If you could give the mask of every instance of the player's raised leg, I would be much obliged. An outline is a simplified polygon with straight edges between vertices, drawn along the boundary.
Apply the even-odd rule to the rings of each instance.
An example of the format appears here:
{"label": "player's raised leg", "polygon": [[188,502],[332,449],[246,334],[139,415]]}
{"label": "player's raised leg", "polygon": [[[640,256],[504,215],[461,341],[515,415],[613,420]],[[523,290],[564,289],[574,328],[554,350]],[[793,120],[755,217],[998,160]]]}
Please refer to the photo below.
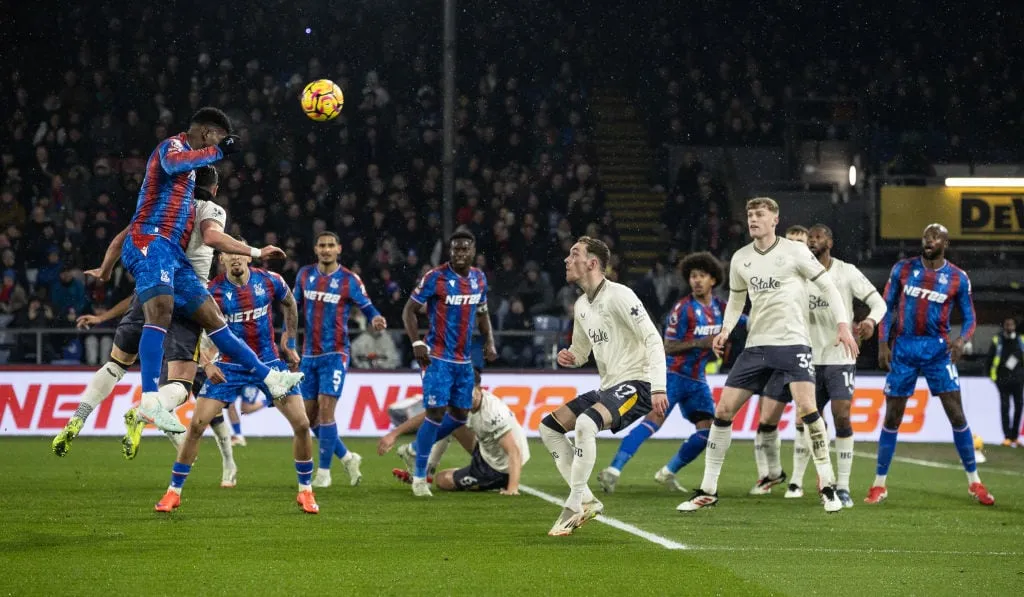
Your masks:
{"label": "player's raised leg", "polygon": [[651,413],[636,426],[631,431],[620,443],[620,445],[609,466],[599,472],[598,477],[599,484],[605,492],[610,493],[614,491],[622,470],[644,442],[657,432],[664,423],[665,417]]}

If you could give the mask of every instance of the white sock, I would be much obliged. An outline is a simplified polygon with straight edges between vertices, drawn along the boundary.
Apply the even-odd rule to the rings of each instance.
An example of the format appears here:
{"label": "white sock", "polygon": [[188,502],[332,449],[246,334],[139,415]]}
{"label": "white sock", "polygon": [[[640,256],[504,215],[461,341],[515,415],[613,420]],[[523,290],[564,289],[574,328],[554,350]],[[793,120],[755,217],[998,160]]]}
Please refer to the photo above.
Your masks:
{"label": "white sock", "polygon": [[161,407],[169,412],[173,412],[177,408],[186,402],[188,398],[188,392],[182,384],[172,382],[161,386],[158,391],[158,399]]}
{"label": "white sock", "polygon": [[175,487],[173,486],[169,486],[167,490],[172,491],[181,496],[182,488]]}
{"label": "white sock", "polygon": [[717,485],[726,454],[731,444],[732,425],[722,426],[713,424],[710,430],[705,455],[705,469],[703,479],[700,488],[707,494],[717,494]]}
{"label": "white sock", "polygon": [[767,466],[767,473],[773,478],[778,478],[782,473],[782,467],[780,453],[781,446],[778,431],[775,430],[764,434],[764,453]]}
{"label": "white sock", "polygon": [[427,470],[430,471],[435,470],[448,447],[450,445],[451,435],[450,435],[434,443],[428,458]]}
{"label": "white sock", "polygon": [[173,433],[164,431],[164,433],[174,446],[177,454],[177,451],[179,451],[185,440],[185,433]]}
{"label": "white sock", "polygon": [[111,361],[109,361],[96,371],[88,383],[78,407],[73,416],[86,421],[91,413],[112,391],[114,387],[124,376],[126,372],[121,366]]}
{"label": "white sock", "polygon": [[596,442],[596,436],[599,431],[597,424],[588,416],[581,416],[576,422],[576,456],[573,461],[570,473],[570,495],[564,506],[576,512],[581,512],[584,499],[589,492],[588,482],[596,462],[597,455]]}
{"label": "white sock", "polygon": [[887,475],[876,475],[875,480],[872,486],[875,487],[886,487]]}
{"label": "white sock", "polygon": [[972,472],[967,472],[967,476],[969,484],[977,483],[981,483],[980,477],[977,471]]}
{"label": "white sock", "polygon": [[757,472],[757,479],[760,480],[768,476],[769,467],[766,455],[766,439],[767,433],[759,430],[756,433],[754,441],[754,455]]}
{"label": "white sock", "polygon": [[331,469],[329,468],[320,468],[318,467],[317,471],[317,475],[325,475],[329,476],[330,474]]}
{"label": "white sock", "polygon": [[803,481],[808,463],[810,459],[810,454],[806,429],[802,425],[796,427],[796,435],[794,440],[793,473],[790,482],[802,487]]}
{"label": "white sock", "polygon": [[842,438],[836,437],[835,442],[837,457],[837,488],[849,491],[850,487],[849,485],[854,455],[854,439],[852,435],[851,436]]}
{"label": "white sock", "polygon": [[814,422],[809,424],[805,423],[805,428],[809,437],[812,458],[822,487],[830,486],[835,484],[835,474],[832,467],[829,445],[828,433],[824,419],[819,416]]}
{"label": "white sock", "polygon": [[233,457],[233,448],[231,442],[232,428],[224,417],[219,422],[211,426],[219,449],[222,457],[222,468],[227,469],[237,468]]}
{"label": "white sock", "polygon": [[552,429],[542,423],[539,427],[539,432],[542,442],[552,456],[556,465],[557,469],[567,484],[571,485],[570,476],[574,459],[574,454],[572,442],[564,434]]}

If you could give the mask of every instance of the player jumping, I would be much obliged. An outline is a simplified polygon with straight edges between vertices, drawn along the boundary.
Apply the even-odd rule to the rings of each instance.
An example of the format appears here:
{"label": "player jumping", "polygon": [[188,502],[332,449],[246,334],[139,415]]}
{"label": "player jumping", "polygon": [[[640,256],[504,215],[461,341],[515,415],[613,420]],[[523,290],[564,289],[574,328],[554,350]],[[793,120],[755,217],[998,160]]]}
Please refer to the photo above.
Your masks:
{"label": "player jumping", "polygon": [[[886,478],[895,450],[898,432],[909,397],[913,394],[918,376],[924,375],[930,392],[939,398],[952,427],[954,443],[967,475],[970,495],[982,505],[994,505],[995,500],[982,483],[977,471],[972,434],[963,411],[957,367],[964,345],[975,332],[976,320],[971,294],[970,280],[965,272],[945,259],[945,252],[949,244],[947,228],[935,222],[923,231],[921,256],[902,260],[893,267],[883,295],[889,311],[879,333],[879,366],[888,372],[884,389],[886,404],[884,423],[879,438],[876,478],[864,502],[876,505],[887,498]],[[950,316],[955,303],[964,317],[960,335],[950,343]]]}
{"label": "player jumping", "polygon": [[816,407],[814,393],[814,371],[804,305],[806,301],[805,281],[816,282],[838,320],[838,340],[854,358],[858,353],[858,346],[851,334],[849,320],[842,297],[824,266],[816,260],[805,245],[776,236],[779,210],[777,202],[760,196],[747,202],[748,231],[754,241],[734,253],[730,266],[730,297],[722,330],[712,343],[717,354],[723,351],[730,333],[739,320],[748,291],[752,305],[747,343],[728,376],[709,436],[703,481],[692,497],[677,507],[678,511],[689,512],[717,504],[718,479],[731,441],[733,417],[738,409],[756,392],[760,392],[774,373],[779,372],[790,385],[799,417],[810,430],[814,462],[824,485],[822,489],[826,512],[835,512],[843,508],[836,495],[825,424]]}
{"label": "player jumping", "polygon": [[[274,339],[273,308],[275,303],[280,304],[285,315],[285,331],[281,339],[281,352],[291,367],[298,367],[299,357],[292,347],[297,330],[297,305],[283,279],[276,273],[249,267],[251,258],[238,255],[221,255],[221,261],[229,270],[210,282],[209,288],[216,303],[223,310],[233,331],[258,353],[263,365],[281,371],[289,367],[280,358]],[[248,366],[222,355],[216,367],[223,375],[224,381],[217,384],[206,383],[200,392],[186,438],[172,467],[171,485],[155,507],[157,512],[171,512],[181,504],[181,491],[198,453],[199,442],[205,429],[214,417],[221,416],[225,404],[235,400],[242,388],[248,385],[264,386],[263,379]],[[298,482],[297,503],[304,512],[314,514],[319,511],[311,486],[313,470],[312,447],[308,421],[298,387],[294,387],[274,403],[291,425],[294,433],[293,453]]]}
{"label": "player jumping", "polygon": [[721,329],[726,304],[711,293],[724,277],[722,266],[714,256],[706,252],[690,254],[682,263],[682,275],[690,284],[691,294],[677,301],[667,318],[664,339],[664,346],[668,361],[667,393],[669,406],[665,416],[652,412],[623,439],[611,465],[598,474],[599,483],[606,492],[613,492],[623,468],[643,443],[659,429],[668,415],[678,404],[684,417],[696,426],[696,431],[680,447],[677,454],[654,475],[655,481],[674,491],[686,491],[676,480],[676,473],[704,451],[715,407],[705,375],[707,364],[712,357],[711,342]]}
{"label": "player jumping", "polygon": [[[139,192],[138,203],[122,247],[122,262],[135,279],[136,293],[146,320],[138,343],[143,398],[138,413],[142,419],[166,431],[183,432],[185,427],[159,402],[158,383],[164,352],[163,343],[174,312],[178,311],[200,324],[221,353],[255,373],[275,398],[282,396],[302,378],[300,373],[273,370],[264,365],[249,347],[232,334],[204,285],[187,259],[184,251],[193,232],[195,207],[193,199],[195,168],[211,164],[239,150],[239,137],[232,135],[231,120],[217,108],[202,108],[192,117],[188,130],[161,142],[148,159],[144,178]],[[268,254],[252,248],[252,257],[285,256],[280,250]]]}
{"label": "player jumping", "polygon": [[[469,466],[442,470],[436,474],[436,486],[443,491],[485,491],[498,490],[501,495],[518,495],[521,470],[531,456],[524,431],[509,407],[499,398],[481,387],[480,372],[475,373],[472,405],[466,426],[458,428],[448,437],[435,443],[430,452],[428,468],[436,467],[447,448],[451,437],[456,437],[472,456]],[[402,423],[382,437],[378,445],[378,454],[383,455],[391,449],[399,436],[417,430],[423,423],[427,413],[423,412]],[[410,468],[415,467],[415,449],[410,443],[399,447],[399,454]],[[412,483],[412,478],[409,469],[393,469],[394,476],[403,482]]]}
{"label": "player jumping", "polygon": [[[557,361],[561,367],[574,368],[584,366],[593,352],[600,376],[600,389],[582,394],[543,418],[539,429],[543,443],[552,455],[559,473],[570,486],[570,493],[558,518],[548,534],[554,536],[570,535],[577,528],[600,513],[604,507],[587,486],[596,461],[596,436],[604,428],[616,433],[652,411],[663,419],[668,409],[666,390],[666,357],[661,337],[642,304],[630,288],[606,279],[605,272],[611,252],[604,242],[583,235],[572,247],[565,261],[567,283],[578,285],[585,292],[574,304],[574,324],[571,346],[558,352]],[[575,447],[565,435],[573,429],[576,433]]]}
{"label": "player jumping", "polygon": [[[429,453],[435,442],[446,438],[456,429],[465,424],[473,401],[474,373],[470,352],[473,331],[477,324],[484,339],[484,357],[491,362],[497,357],[487,305],[487,280],[484,273],[471,265],[475,258],[475,237],[466,230],[458,230],[449,239],[450,261],[431,270],[425,274],[405,305],[402,316],[405,330],[412,344],[415,358],[423,369],[423,398],[426,416],[417,433],[415,444],[416,458],[412,483],[413,495],[425,498],[432,495],[426,478]],[[425,342],[419,338],[417,315],[421,307],[425,305],[429,321],[428,333]]]}
{"label": "player jumping", "polygon": [[313,484],[317,488],[328,487],[332,484],[330,468],[335,454],[340,458],[350,478],[351,485],[358,485],[361,479],[361,456],[347,449],[338,434],[335,411],[342,392],[350,358],[350,342],[348,332],[349,313],[352,305],[360,309],[375,330],[386,329],[386,322],[369,299],[360,277],[338,263],[341,247],[339,237],[332,232],[322,232],[315,238],[315,249],[318,259],[318,264],[304,266],[297,274],[294,293],[296,301],[303,303],[305,327],[306,331],[301,369],[305,375],[301,386],[306,412],[319,443],[319,465]]}
{"label": "player jumping", "polygon": [[[835,426],[837,461],[837,496],[844,507],[853,507],[849,486],[854,454],[854,442],[850,411],[856,381],[856,361],[842,348],[834,345],[833,335],[837,325],[827,299],[819,293],[814,285],[806,284],[809,300],[808,322],[815,370],[816,402],[819,414],[830,401]],[[831,229],[823,224],[815,224],[809,231],[808,248],[829,273],[843,298],[847,314],[852,320],[854,298],[868,305],[870,312],[855,328],[861,340],[869,339],[886,313],[886,304],[869,280],[854,266],[832,256],[833,238]],[[785,480],[785,474],[777,474],[782,471],[777,429],[787,401],[780,399],[789,392],[768,389],[765,393],[775,399],[767,401],[761,412],[754,453],[759,456],[759,480],[750,493],[754,495],[769,494],[773,485]],[[798,421],[794,443],[794,469],[785,497],[790,498],[803,497],[803,479],[810,455],[809,439],[802,422]]]}

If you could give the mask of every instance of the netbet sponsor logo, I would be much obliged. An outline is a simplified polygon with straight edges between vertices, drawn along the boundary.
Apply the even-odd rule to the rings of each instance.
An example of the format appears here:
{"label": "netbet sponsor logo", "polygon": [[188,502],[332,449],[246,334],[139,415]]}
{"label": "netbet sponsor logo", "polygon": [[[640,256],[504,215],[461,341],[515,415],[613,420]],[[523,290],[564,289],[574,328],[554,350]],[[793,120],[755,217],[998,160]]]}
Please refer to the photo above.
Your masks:
{"label": "netbet sponsor logo", "polygon": [[476,305],[480,303],[481,299],[481,294],[470,294],[468,295],[447,295],[445,298],[445,304],[448,305],[458,306],[469,305]]}
{"label": "netbet sponsor logo", "polygon": [[702,325],[694,327],[694,335],[699,336],[710,336],[719,334],[721,331],[721,325]]}
{"label": "netbet sponsor logo", "polygon": [[234,323],[245,322],[255,320],[266,316],[271,305],[267,305],[259,308],[229,314],[226,316],[228,323]]}
{"label": "netbet sponsor logo", "polygon": [[330,304],[336,304],[340,302],[341,296],[340,294],[313,290],[304,292],[307,298],[312,301],[318,301]]}
{"label": "netbet sponsor logo", "polygon": [[943,303],[947,301],[948,295],[945,293],[938,292],[918,287],[918,286],[909,285],[904,287],[903,291],[906,296],[914,298],[924,298],[930,302]]}

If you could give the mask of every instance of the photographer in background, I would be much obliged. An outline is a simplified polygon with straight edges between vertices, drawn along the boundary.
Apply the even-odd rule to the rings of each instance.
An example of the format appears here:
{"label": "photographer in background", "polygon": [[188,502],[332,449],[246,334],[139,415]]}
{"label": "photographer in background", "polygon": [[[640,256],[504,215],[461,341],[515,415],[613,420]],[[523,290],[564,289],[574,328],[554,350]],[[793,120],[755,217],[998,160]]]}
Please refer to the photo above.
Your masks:
{"label": "photographer in background", "polygon": [[[987,363],[990,377],[996,383],[1000,396],[1002,424],[1004,436],[1003,446],[1016,447],[1020,445],[1019,436],[1021,421],[1021,412],[1024,405],[1024,340],[1017,334],[1015,318],[1005,318],[1000,333],[994,336]],[[1011,397],[1013,401],[1013,415],[1011,418]]]}

